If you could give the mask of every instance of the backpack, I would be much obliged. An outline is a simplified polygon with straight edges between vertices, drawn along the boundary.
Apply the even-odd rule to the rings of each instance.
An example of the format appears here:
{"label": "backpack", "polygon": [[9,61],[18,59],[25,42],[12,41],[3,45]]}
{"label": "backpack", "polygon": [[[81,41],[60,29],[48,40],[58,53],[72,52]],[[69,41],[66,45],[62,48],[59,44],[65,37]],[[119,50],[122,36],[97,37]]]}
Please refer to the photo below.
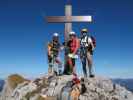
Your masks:
{"label": "backpack", "polygon": [[92,42],[94,46],[95,49],[96,46],[96,39],[92,36],[90,36],[92,40]]}

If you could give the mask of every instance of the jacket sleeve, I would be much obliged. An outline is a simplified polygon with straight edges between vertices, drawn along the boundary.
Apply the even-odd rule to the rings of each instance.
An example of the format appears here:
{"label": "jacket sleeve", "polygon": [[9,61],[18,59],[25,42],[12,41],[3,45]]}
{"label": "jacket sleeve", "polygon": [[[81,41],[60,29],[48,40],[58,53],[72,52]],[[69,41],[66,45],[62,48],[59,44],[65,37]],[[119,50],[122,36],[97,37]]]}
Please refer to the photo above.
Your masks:
{"label": "jacket sleeve", "polygon": [[49,42],[47,47],[48,55],[52,54],[51,53],[51,46]]}
{"label": "jacket sleeve", "polygon": [[78,38],[76,38],[76,47],[73,53],[76,54],[80,46],[80,43]]}

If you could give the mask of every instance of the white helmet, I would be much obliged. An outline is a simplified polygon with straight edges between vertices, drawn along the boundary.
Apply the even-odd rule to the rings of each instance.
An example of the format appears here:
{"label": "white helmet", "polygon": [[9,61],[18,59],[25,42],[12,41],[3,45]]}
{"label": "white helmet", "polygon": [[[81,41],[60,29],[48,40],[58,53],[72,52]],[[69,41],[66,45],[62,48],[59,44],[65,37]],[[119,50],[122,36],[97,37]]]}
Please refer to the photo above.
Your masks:
{"label": "white helmet", "polygon": [[58,33],[54,33],[53,35],[54,37],[58,37],[59,36]]}
{"label": "white helmet", "polygon": [[69,35],[75,35],[75,33],[76,32],[73,31],[69,32]]}

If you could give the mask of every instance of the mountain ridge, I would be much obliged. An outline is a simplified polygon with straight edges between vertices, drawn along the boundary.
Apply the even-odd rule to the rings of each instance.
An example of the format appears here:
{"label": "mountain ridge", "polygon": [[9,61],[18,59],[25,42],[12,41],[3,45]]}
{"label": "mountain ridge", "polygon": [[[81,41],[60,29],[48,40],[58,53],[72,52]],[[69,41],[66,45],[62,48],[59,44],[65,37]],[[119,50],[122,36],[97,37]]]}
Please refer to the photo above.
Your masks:
{"label": "mountain ridge", "polygon": [[[75,76],[71,75],[53,76],[46,75],[35,79],[33,80],[28,80],[24,78],[19,75],[10,75],[6,80],[2,93],[1,97],[0,95],[0,100],[79,100],[77,99],[84,100],[132,100],[133,96],[133,93],[129,91],[125,88],[117,84],[114,84],[111,79],[103,77],[96,76],[95,78],[76,78]],[[17,79],[17,82],[14,81],[14,79]]]}
{"label": "mountain ridge", "polygon": [[133,92],[133,84],[132,86],[133,82],[133,79],[131,78],[126,78],[128,79],[124,78],[125,79],[121,78],[116,78],[111,80],[113,81],[113,82],[122,86],[126,87],[128,90]]}
{"label": "mountain ridge", "polygon": [[5,81],[2,79],[0,79],[0,93],[2,91]]}

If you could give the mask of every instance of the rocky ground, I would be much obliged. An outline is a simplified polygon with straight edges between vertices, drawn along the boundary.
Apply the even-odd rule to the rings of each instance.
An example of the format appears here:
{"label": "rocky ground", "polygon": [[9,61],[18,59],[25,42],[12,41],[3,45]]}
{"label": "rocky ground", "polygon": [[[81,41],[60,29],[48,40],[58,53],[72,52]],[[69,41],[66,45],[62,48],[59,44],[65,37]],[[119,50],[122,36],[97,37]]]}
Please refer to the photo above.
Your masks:
{"label": "rocky ground", "polygon": [[2,95],[0,96],[0,100],[133,100],[133,96],[132,92],[129,91],[125,89],[125,88],[113,83],[110,79],[101,77],[89,78],[83,79],[85,78],[74,78],[76,77],[72,75],[54,76],[49,76],[45,75],[44,77],[41,77],[31,81],[32,80],[27,80],[18,75],[12,75],[7,78],[6,83],[2,92]]}

